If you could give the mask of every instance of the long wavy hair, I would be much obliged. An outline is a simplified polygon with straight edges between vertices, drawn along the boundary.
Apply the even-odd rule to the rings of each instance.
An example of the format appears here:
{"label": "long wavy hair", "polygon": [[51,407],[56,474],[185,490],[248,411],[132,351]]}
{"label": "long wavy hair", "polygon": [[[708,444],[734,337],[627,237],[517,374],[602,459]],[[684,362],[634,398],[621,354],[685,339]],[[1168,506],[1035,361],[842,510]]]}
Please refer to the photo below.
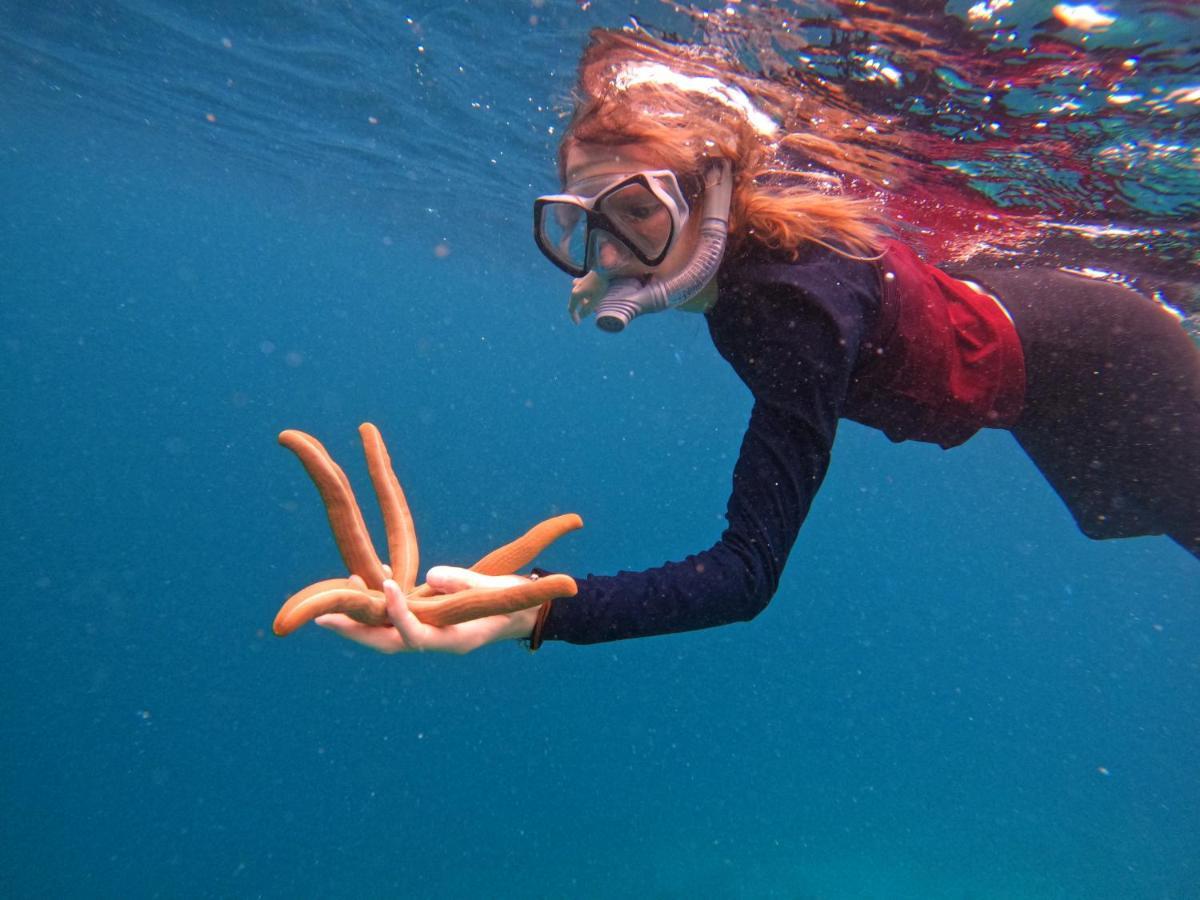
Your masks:
{"label": "long wavy hair", "polygon": [[699,184],[710,158],[729,159],[735,179],[730,221],[730,251],[736,253],[755,243],[796,257],[808,242],[820,243],[849,256],[875,255],[887,230],[880,210],[865,197],[872,185],[886,184],[890,173],[884,157],[848,140],[833,140],[826,135],[846,133],[857,124],[835,107],[812,108],[814,102],[747,71],[729,54],[717,48],[670,44],[643,33],[594,29],[579,65],[574,111],[559,148],[560,175],[565,175],[567,153],[576,145],[641,145],[653,153],[686,184]]}

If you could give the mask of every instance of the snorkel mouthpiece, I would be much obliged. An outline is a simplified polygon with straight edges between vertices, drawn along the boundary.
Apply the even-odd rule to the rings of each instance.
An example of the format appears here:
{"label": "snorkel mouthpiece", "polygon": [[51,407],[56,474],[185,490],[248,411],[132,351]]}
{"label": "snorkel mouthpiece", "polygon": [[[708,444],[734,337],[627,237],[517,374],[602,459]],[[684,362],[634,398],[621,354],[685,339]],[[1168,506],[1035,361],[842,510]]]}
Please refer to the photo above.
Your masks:
{"label": "snorkel mouthpiece", "polygon": [[614,333],[622,331],[632,319],[641,313],[647,311],[646,307],[652,300],[648,301],[641,280],[634,278],[619,278],[611,281],[608,289],[597,305],[595,312],[597,326],[603,331]]}
{"label": "snorkel mouthpiece", "polygon": [[696,252],[687,265],[672,277],[661,280],[653,277],[644,285],[636,278],[614,278],[605,294],[597,303],[595,311],[598,327],[607,332],[620,332],[638,315],[675,308],[692,299],[716,274],[723,257],[727,240],[729,212],[732,192],[729,161],[720,159],[706,171],[703,212]]}

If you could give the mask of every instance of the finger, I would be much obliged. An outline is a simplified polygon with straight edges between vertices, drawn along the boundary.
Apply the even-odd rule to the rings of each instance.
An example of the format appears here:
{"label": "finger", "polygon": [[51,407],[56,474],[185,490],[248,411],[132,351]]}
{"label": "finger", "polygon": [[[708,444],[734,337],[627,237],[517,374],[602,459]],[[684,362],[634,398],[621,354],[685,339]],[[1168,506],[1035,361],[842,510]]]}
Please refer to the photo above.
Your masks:
{"label": "finger", "polygon": [[394,628],[364,625],[342,614],[326,614],[314,620],[317,625],[362,645],[383,653],[394,653],[407,649],[403,640]]}
{"label": "finger", "polygon": [[393,571],[390,565],[385,563],[381,565],[384,573],[385,579],[393,579]]}
{"label": "finger", "polygon": [[573,321],[577,324],[590,313],[594,299],[604,293],[605,283],[595,272],[590,272],[581,278],[577,279],[573,282],[571,295],[568,307],[568,311]]}
{"label": "finger", "polygon": [[388,615],[404,643],[410,650],[423,651],[430,636],[431,628],[418,620],[408,607],[404,593],[393,579],[389,579],[384,582],[384,592]]}
{"label": "finger", "polygon": [[497,616],[469,621],[464,624],[453,624],[443,627],[434,627],[423,622],[414,614],[404,593],[395,581],[385,582],[385,596],[389,613],[406,650],[419,651],[437,651],[461,654],[469,652],[490,641],[495,634],[499,634],[508,623],[507,617]]}
{"label": "finger", "polygon": [[591,299],[586,295],[579,293],[573,293],[568,304],[568,313],[574,324],[578,325],[591,311]]}
{"label": "finger", "polygon": [[569,298],[568,305],[568,313],[570,317],[575,324],[579,324],[580,317],[578,308],[582,298],[582,294],[578,287],[578,280],[573,285]]}
{"label": "finger", "polygon": [[347,580],[351,588],[355,590],[366,591],[367,587],[365,580],[360,576],[351,574]]}

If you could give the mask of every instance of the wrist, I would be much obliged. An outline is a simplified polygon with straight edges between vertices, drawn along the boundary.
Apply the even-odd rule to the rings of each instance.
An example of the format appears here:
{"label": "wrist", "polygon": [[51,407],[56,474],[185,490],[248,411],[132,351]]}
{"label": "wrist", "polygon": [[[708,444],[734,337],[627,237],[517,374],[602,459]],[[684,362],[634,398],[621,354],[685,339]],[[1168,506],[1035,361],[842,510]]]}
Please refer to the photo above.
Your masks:
{"label": "wrist", "polygon": [[538,620],[540,606],[512,613],[508,617],[508,622],[500,635],[500,639],[513,639],[526,641],[530,639]]}

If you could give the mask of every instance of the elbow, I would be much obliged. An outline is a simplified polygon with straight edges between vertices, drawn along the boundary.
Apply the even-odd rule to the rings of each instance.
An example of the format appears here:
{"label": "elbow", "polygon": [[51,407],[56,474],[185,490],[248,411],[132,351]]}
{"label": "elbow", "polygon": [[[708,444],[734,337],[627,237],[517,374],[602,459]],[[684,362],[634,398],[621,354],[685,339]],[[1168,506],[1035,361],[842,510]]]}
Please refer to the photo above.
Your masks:
{"label": "elbow", "polygon": [[736,600],[732,605],[736,616],[735,621],[749,622],[765,610],[775,595],[779,582],[777,575],[762,568],[762,567],[746,567],[744,582],[738,591]]}
{"label": "elbow", "polygon": [[735,569],[739,576],[734,580],[728,605],[733,621],[750,622],[766,609],[777,592],[782,571],[782,560],[777,563],[770,553],[753,552],[758,548],[749,546],[741,548],[732,548],[737,555],[739,564]]}
{"label": "elbow", "polygon": [[735,621],[750,622],[766,609],[775,593],[775,587],[756,586],[742,595],[736,605],[736,616]]}

